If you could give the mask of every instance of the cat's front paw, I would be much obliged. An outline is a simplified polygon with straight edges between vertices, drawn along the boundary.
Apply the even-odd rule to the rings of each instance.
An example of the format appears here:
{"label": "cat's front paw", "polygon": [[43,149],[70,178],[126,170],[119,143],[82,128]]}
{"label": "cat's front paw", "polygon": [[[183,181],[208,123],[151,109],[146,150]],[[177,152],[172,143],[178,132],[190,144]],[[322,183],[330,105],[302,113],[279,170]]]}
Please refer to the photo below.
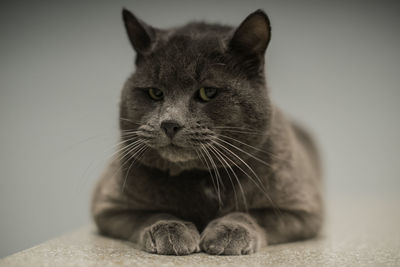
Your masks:
{"label": "cat's front paw", "polygon": [[244,223],[233,221],[232,222],[226,221],[217,221],[211,222],[206,228],[202,234],[200,244],[202,250],[208,254],[221,255],[219,254],[228,255],[241,255],[254,253],[260,248],[260,237],[258,236],[256,231]]}
{"label": "cat's front paw", "polygon": [[163,220],[157,222],[150,226],[144,229],[141,235],[141,243],[145,251],[153,253],[168,255],[186,255],[191,253],[200,251],[199,246],[199,242],[200,236],[197,230],[193,223],[174,220]]}

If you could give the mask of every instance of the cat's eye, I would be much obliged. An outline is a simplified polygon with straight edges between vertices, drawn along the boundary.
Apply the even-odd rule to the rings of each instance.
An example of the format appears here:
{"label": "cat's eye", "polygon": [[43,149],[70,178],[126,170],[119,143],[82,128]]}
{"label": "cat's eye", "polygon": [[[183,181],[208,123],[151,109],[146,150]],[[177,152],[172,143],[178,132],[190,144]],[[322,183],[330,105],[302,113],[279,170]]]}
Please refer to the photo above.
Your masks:
{"label": "cat's eye", "polygon": [[202,101],[206,102],[210,100],[216,96],[217,94],[217,89],[212,87],[201,87],[198,92],[198,96]]}
{"label": "cat's eye", "polygon": [[148,93],[150,97],[151,98],[156,101],[159,101],[163,99],[164,95],[163,91],[157,88],[149,88],[148,91]]}

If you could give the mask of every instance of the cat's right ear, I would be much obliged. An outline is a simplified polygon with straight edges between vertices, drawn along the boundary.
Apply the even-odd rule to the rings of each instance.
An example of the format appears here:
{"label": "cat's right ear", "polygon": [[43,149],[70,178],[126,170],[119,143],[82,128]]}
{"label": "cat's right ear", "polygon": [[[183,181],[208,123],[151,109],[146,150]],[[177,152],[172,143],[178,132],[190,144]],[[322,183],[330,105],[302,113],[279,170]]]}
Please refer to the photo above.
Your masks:
{"label": "cat's right ear", "polygon": [[155,40],[156,36],[155,29],[145,23],[138,18],[132,13],[126,9],[123,9],[122,14],[123,19],[127,34],[132,45],[135,51],[139,54],[145,54],[150,52],[153,44]]}

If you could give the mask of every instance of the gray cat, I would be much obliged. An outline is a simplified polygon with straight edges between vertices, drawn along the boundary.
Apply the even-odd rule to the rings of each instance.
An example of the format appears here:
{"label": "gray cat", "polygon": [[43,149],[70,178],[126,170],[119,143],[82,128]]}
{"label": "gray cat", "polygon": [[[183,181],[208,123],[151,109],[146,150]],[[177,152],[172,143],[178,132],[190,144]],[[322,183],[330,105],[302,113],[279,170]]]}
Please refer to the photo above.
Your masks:
{"label": "gray cat", "polygon": [[127,10],[123,10],[123,18],[130,41],[136,52],[136,71],[128,79],[122,91],[120,110],[121,148],[102,177],[95,191],[92,206],[92,214],[101,234],[134,242],[146,251],[159,254],[184,255],[200,251],[212,254],[238,255],[254,253],[266,245],[305,239],[316,236],[321,227],[323,217],[319,158],[312,140],[307,132],[291,121],[270,101],[264,75],[264,55],[270,39],[270,24],[267,15],[260,9],[251,14],[236,28],[217,24],[193,23],[167,30],[154,28],[146,24]]}

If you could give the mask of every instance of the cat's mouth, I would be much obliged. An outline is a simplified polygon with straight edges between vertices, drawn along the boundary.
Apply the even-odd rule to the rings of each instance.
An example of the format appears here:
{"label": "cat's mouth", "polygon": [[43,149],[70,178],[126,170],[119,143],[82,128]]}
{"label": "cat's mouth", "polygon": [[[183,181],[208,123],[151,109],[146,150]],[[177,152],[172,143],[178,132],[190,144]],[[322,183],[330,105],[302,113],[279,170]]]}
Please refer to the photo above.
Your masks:
{"label": "cat's mouth", "polygon": [[166,145],[169,147],[175,149],[182,149],[182,147],[177,145],[173,143],[168,144],[170,145]]}
{"label": "cat's mouth", "polygon": [[195,159],[196,158],[196,154],[194,150],[171,143],[167,145],[159,148],[158,151],[161,157],[172,162],[183,162]]}

